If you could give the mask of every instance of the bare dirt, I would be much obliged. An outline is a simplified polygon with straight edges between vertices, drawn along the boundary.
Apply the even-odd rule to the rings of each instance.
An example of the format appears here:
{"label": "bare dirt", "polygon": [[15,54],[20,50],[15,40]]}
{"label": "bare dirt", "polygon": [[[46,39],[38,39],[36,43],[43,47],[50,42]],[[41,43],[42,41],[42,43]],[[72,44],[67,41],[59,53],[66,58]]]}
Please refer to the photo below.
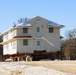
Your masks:
{"label": "bare dirt", "polygon": [[18,62],[0,62],[0,75],[76,75],[76,61],[30,61],[28,62],[22,61]]}
{"label": "bare dirt", "polygon": [[59,70],[64,72],[75,73],[76,75],[76,61],[36,61],[32,62],[25,62],[25,64],[36,66],[43,66],[48,68],[53,69]]}

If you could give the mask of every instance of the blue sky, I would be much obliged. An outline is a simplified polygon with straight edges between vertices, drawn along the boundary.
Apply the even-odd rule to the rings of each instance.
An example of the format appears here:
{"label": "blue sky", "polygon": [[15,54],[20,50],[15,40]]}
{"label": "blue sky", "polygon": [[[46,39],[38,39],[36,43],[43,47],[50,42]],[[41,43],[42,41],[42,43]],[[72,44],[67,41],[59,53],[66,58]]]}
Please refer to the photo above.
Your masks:
{"label": "blue sky", "polygon": [[17,22],[17,21],[20,17],[24,17],[31,18],[37,15],[41,16],[45,18],[60,24],[65,25],[65,27],[61,29],[61,35],[64,36],[65,36],[66,31],[76,28],[76,0],[0,0],[0,32],[2,32],[6,30],[12,26],[13,26],[13,23],[16,22]]}

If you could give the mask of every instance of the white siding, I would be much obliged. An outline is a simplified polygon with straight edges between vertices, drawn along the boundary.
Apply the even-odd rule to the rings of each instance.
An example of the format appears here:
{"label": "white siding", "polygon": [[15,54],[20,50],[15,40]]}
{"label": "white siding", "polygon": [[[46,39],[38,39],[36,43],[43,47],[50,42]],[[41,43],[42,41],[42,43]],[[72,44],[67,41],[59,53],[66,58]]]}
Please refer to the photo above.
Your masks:
{"label": "white siding", "polygon": [[17,31],[17,36],[32,36],[32,28],[28,28],[28,33],[23,33],[23,28],[18,28]]}
{"label": "white siding", "polygon": [[[29,22],[34,26],[32,26],[33,28],[32,27],[33,32],[32,36],[34,37],[32,38],[36,37],[39,38],[39,37],[37,37],[38,35],[36,32],[36,28],[39,27],[40,28],[40,38],[42,37],[46,38],[49,42],[50,42],[55,46],[52,46],[46,41],[42,39],[43,40],[40,40],[42,44],[41,45],[42,50],[47,50],[47,52],[51,52],[60,50],[60,29],[58,28],[54,28],[54,32],[53,33],[49,33],[48,26],[49,21],[48,21],[41,19],[41,21],[35,21],[34,19]],[[34,39],[36,40],[35,42],[38,40]]]}
{"label": "white siding", "polygon": [[9,31],[3,35],[3,40],[4,42],[11,39],[15,36],[17,35],[17,30],[15,29],[13,29]]}
{"label": "white siding", "polygon": [[9,45],[7,44],[5,45],[3,45],[3,54],[6,55],[4,54],[9,54]]}
{"label": "white siding", "polygon": [[23,44],[23,40],[21,39],[22,40],[17,40],[17,51],[20,53],[32,53],[34,48],[34,45],[33,40],[28,40],[28,46],[24,46]]}
{"label": "white siding", "polygon": [[[3,41],[6,41],[11,39],[15,36],[32,36],[32,39],[28,39],[28,46],[23,46],[23,39],[21,38],[20,40],[20,38],[15,41],[9,43],[3,46],[4,47],[3,54],[14,54],[18,52],[21,53],[31,53],[35,51],[33,50],[37,50],[37,41],[40,41],[40,46],[41,50],[46,50],[48,52],[52,52],[60,50],[60,28],[56,28],[55,26],[54,31],[53,33],[49,33],[49,30],[48,25],[49,21],[42,18],[41,17],[39,21],[35,20],[37,19],[35,18],[32,19],[27,22],[30,23],[32,26],[32,28],[28,28],[28,33],[23,33],[23,28],[18,28],[12,29],[6,33],[5,33],[3,37]],[[37,27],[39,27],[40,31],[38,33],[37,31]],[[50,45],[47,41],[46,41],[47,40],[55,46]],[[41,38],[44,37],[46,40],[45,40]]]}
{"label": "white siding", "polygon": [[3,36],[3,41],[7,41],[8,39],[8,33],[5,33]]}
{"label": "white siding", "polygon": [[10,48],[8,49],[12,49],[10,51],[10,54],[16,54],[17,52],[17,41],[14,41],[10,43]]}
{"label": "white siding", "polygon": [[8,33],[8,39],[12,39],[12,31],[11,29]]}
{"label": "white siding", "polygon": [[13,41],[15,42],[11,42],[9,43],[4,45],[3,48],[3,52],[4,56],[6,54],[16,54],[17,52],[17,41]]}
{"label": "white siding", "polygon": [[17,34],[17,29],[12,29],[12,37],[16,36]]}

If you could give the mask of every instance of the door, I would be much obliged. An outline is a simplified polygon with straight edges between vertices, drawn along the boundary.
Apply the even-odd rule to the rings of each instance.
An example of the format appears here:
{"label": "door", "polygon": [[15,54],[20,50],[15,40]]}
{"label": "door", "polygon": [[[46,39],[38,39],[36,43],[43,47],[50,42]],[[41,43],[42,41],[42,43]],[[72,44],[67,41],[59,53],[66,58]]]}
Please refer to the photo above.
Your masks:
{"label": "door", "polygon": [[41,35],[41,31],[40,27],[41,29],[40,25],[38,25],[40,26],[36,25],[36,40],[35,38],[36,42],[36,50],[41,50],[41,39],[40,41]]}
{"label": "door", "polygon": [[38,39],[37,42],[36,50],[41,50],[41,43]]}
{"label": "door", "polygon": [[40,38],[41,32],[40,31],[40,27],[36,27],[36,37],[39,38]]}

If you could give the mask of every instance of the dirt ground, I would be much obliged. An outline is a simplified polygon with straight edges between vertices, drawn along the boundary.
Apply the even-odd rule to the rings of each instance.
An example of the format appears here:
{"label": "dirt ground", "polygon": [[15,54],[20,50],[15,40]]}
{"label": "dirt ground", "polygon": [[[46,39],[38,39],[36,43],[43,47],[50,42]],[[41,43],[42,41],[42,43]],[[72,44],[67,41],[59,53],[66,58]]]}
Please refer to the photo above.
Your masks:
{"label": "dirt ground", "polygon": [[32,61],[34,62],[30,61],[28,62],[22,62],[20,63],[24,63],[28,65],[37,66],[42,66],[53,69],[59,70],[63,72],[75,73],[76,75],[76,61]]}

